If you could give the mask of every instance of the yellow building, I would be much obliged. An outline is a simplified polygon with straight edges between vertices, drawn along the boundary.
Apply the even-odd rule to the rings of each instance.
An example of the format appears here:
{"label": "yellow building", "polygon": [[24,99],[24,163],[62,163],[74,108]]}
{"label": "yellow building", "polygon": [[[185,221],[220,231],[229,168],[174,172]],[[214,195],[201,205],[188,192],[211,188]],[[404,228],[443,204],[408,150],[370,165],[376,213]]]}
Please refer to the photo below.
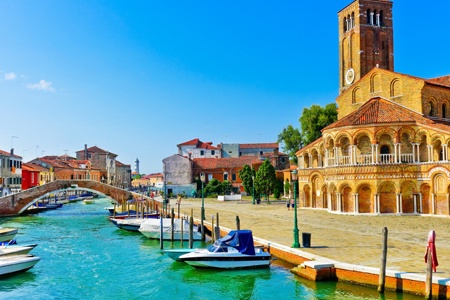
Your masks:
{"label": "yellow building", "polygon": [[378,214],[382,213],[450,215],[450,157],[448,153],[450,142],[450,76],[431,79],[425,79],[394,72],[393,51],[392,2],[386,0],[382,1],[356,0],[339,12],[340,94],[336,99],[338,106],[338,121],[323,129],[322,137],[297,152],[301,207],[319,208],[338,213],[359,213]]}

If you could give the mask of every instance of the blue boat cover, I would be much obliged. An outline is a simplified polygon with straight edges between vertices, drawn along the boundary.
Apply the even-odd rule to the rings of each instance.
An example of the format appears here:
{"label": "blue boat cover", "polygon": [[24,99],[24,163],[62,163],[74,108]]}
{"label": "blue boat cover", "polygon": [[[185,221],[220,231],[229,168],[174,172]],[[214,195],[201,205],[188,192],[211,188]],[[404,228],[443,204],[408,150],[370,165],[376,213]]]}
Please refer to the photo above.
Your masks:
{"label": "blue boat cover", "polygon": [[236,248],[240,253],[248,255],[255,255],[255,251],[252,234],[252,230],[234,230],[229,232],[226,236],[217,240],[214,244],[215,247],[228,246]]}

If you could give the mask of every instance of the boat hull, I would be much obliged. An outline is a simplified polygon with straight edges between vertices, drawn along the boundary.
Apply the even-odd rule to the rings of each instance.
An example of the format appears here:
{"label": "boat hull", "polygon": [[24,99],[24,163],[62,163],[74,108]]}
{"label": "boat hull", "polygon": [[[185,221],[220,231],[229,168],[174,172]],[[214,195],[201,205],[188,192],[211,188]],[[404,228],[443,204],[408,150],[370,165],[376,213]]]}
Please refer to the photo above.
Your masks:
{"label": "boat hull", "polygon": [[192,249],[186,248],[188,249],[167,249],[163,250],[164,253],[171,258],[176,261],[181,261],[180,256],[184,255],[185,254],[193,252],[199,250],[197,249]]}
{"label": "boat hull", "polygon": [[27,254],[37,246],[37,244],[33,244],[35,245],[22,246],[16,245],[10,245],[0,246],[0,257],[8,256],[19,255]]}
{"label": "boat hull", "polygon": [[13,239],[18,232],[18,229],[14,228],[1,228],[0,231],[0,242],[7,242]]}
{"label": "boat hull", "polygon": [[30,255],[16,255],[13,256],[0,257],[0,276],[2,276],[25,271],[33,267],[41,258],[36,256]]}
{"label": "boat hull", "polygon": [[180,256],[179,260],[183,261],[192,266],[198,268],[207,268],[230,269],[255,268],[264,268],[270,266],[271,258],[270,254],[267,253],[267,255],[257,255],[253,256],[241,255],[214,255],[196,256],[189,254]]}

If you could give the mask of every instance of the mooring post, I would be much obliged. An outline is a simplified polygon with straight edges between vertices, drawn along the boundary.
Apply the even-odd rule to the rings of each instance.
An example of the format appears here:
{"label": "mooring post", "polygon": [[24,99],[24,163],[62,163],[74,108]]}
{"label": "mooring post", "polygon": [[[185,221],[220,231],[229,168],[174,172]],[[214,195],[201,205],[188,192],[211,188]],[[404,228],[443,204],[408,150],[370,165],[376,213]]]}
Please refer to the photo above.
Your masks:
{"label": "mooring post", "polygon": [[183,239],[184,227],[184,223],[185,219],[184,218],[178,221],[181,221],[180,228],[181,229],[180,232],[180,245],[182,249],[183,247]]}
{"label": "mooring post", "polygon": [[174,238],[174,209],[172,208],[171,224],[171,241],[173,244]]}
{"label": "mooring post", "polygon": [[432,252],[430,247],[427,247],[427,267],[426,282],[425,299],[432,299],[432,271],[433,273],[432,266]]}
{"label": "mooring post", "polygon": [[220,238],[220,232],[219,217],[219,213],[216,213],[216,222],[217,224],[215,228],[212,229],[215,230],[215,233],[214,233],[216,240]]}
{"label": "mooring post", "polygon": [[163,212],[164,211],[160,210],[160,248],[162,251],[163,247]]}
{"label": "mooring post", "polygon": [[116,204],[114,204],[113,218],[114,217],[115,219],[116,213]]}
{"label": "mooring post", "polygon": [[239,216],[236,216],[236,226],[237,230],[240,230],[240,221]]}
{"label": "mooring post", "polygon": [[193,218],[193,209],[191,209],[191,211],[189,223],[189,248],[192,249],[193,247],[193,227],[194,223]]}
{"label": "mooring post", "polygon": [[385,285],[386,270],[387,254],[387,248],[388,230],[385,226],[382,232],[383,233],[382,240],[382,247],[381,262],[379,278],[378,292],[380,293],[384,293]]}

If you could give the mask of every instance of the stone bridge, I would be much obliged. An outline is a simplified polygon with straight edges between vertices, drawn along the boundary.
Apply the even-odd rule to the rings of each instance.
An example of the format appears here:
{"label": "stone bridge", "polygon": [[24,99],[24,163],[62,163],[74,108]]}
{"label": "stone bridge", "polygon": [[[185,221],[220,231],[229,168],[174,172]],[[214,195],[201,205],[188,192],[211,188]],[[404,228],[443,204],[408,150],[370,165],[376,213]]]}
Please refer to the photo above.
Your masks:
{"label": "stone bridge", "polygon": [[[19,215],[30,206],[37,201],[43,196],[49,193],[53,193],[67,191],[74,189],[80,190],[91,191],[111,198],[113,202],[120,204],[124,201],[134,198],[138,199],[143,197],[142,195],[96,181],[88,180],[57,180],[52,182],[26,190],[0,198],[0,216],[14,216]],[[143,198],[149,199],[147,196]]]}

